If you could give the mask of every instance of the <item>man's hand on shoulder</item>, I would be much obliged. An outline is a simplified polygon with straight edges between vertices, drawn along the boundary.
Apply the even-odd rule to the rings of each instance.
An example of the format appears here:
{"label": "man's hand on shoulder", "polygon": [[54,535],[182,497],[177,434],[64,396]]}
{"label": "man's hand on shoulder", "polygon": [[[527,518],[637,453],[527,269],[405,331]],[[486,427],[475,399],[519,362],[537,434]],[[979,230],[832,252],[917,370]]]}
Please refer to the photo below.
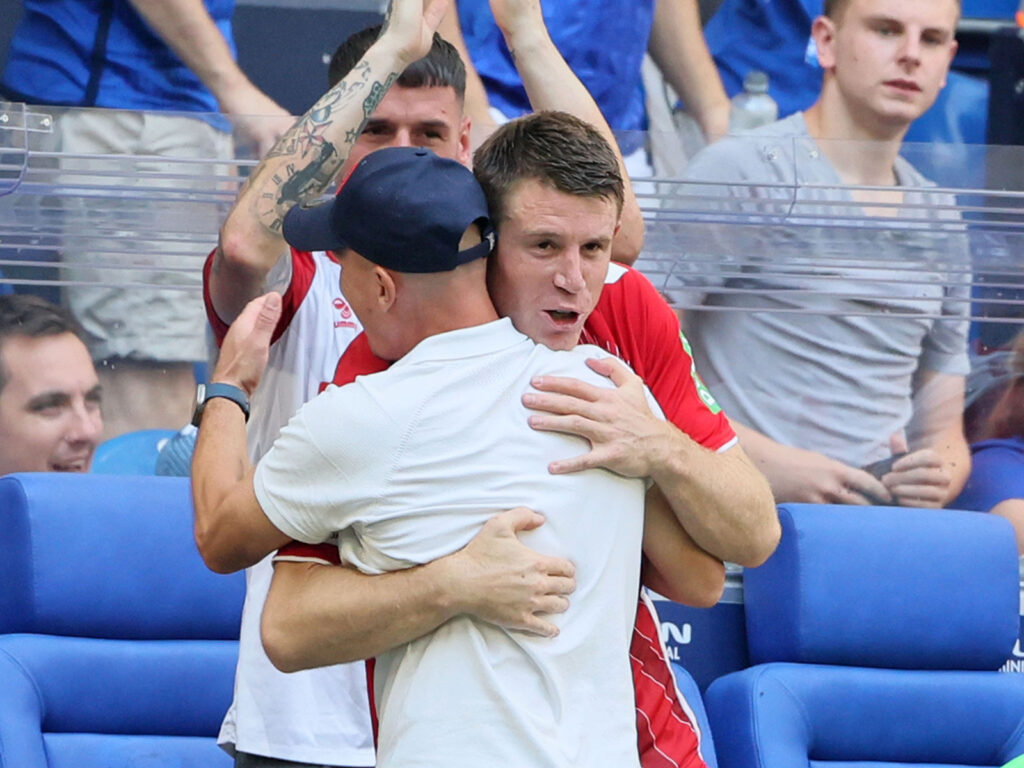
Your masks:
{"label": "man's hand on shoulder", "polygon": [[443,583],[452,591],[455,613],[465,613],[508,629],[521,630],[547,637],[558,635],[558,627],[542,616],[561,613],[569,607],[568,595],[575,590],[575,568],[569,560],[539,554],[522,543],[518,534],[540,527],[544,521],[543,516],[527,508],[519,507],[499,514],[489,520],[475,537],[462,549],[431,564],[436,568],[444,569]]}
{"label": "man's hand on shoulder", "polygon": [[544,376],[536,378],[531,382],[538,392],[528,392],[523,397],[524,406],[539,412],[529,417],[530,426],[536,430],[560,432],[586,438],[592,449],[585,454],[552,463],[548,469],[556,475],[598,467],[602,467],[628,477],[645,477],[654,473],[653,466],[667,447],[667,435],[672,428],[652,412],[648,404],[642,380],[620,360],[611,357],[587,360],[588,366],[615,384],[612,388],[596,386],[571,377]]}

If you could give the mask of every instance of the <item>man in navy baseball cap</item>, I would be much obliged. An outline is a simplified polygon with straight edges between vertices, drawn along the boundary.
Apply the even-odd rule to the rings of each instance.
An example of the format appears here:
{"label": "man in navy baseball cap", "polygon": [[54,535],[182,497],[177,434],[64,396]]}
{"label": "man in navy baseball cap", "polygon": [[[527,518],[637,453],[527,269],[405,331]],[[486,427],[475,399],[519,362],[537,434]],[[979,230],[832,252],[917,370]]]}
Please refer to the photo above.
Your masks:
{"label": "man in navy baseball cap", "polygon": [[380,358],[391,361],[399,359],[427,336],[491,322],[498,317],[487,291],[485,258],[493,248],[494,236],[484,195],[472,172],[455,161],[439,157],[429,150],[412,146],[381,149],[360,160],[334,197],[308,206],[293,206],[283,221],[283,235],[288,243],[301,250],[331,252],[341,265],[341,290],[363,325],[370,348]]}
{"label": "man in navy baseball cap", "polygon": [[[427,149],[416,147],[393,147],[371,153],[356,165],[335,196],[292,208],[283,221],[283,235],[288,243],[299,250],[341,252],[349,249],[377,266],[403,273],[426,273],[445,272],[489,254],[494,244],[494,236],[484,195],[472,172],[458,162],[440,157]],[[464,236],[477,241],[471,246],[463,242]]]}

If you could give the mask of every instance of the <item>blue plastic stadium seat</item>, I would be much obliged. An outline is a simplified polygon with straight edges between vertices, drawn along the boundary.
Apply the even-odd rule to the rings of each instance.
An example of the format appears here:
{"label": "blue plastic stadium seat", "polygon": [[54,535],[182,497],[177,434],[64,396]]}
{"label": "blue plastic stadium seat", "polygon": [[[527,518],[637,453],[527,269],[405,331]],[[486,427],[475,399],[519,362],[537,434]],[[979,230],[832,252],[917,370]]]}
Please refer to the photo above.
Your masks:
{"label": "blue plastic stadium seat", "polygon": [[718,768],[718,765],[713,737],[701,694],[697,683],[691,674],[679,664],[672,663],[677,688],[692,711],[700,732],[700,752],[708,768]]}
{"label": "blue plastic stadium seat", "polygon": [[754,667],[718,678],[704,694],[721,768],[788,768],[834,764],[862,768],[1000,766],[1024,752],[1024,676],[995,672],[1010,654],[1017,636],[1019,599],[1018,562],[1013,530],[1004,519],[958,511],[782,505],[779,511],[784,533],[778,550],[763,567],[744,571],[748,647]]}
{"label": "blue plastic stadium seat", "polygon": [[156,466],[161,447],[177,433],[173,430],[165,429],[148,429],[135,431],[123,434],[103,442],[97,447],[91,471],[95,474],[122,475],[155,475]]}
{"label": "blue plastic stadium seat", "polygon": [[5,532],[0,562],[0,764],[17,768],[190,768],[230,766],[232,760],[216,746],[216,734],[231,699],[244,580],[242,573],[222,577],[207,570],[193,545],[190,485],[182,478],[47,474],[13,474],[0,479],[0,522]]}

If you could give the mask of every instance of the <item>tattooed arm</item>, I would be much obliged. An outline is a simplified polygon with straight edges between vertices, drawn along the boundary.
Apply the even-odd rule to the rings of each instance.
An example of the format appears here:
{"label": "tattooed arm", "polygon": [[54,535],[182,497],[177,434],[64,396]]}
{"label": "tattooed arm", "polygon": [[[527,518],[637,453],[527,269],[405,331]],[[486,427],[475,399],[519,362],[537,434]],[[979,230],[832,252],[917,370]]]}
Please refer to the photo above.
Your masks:
{"label": "tattooed arm", "polygon": [[288,248],[280,232],[284,216],[293,205],[320,196],[342,168],[365,123],[400,73],[429,50],[434,32],[447,7],[447,0],[393,0],[381,36],[347,76],[320,98],[275,145],[245,183],[220,232],[220,237],[207,283],[214,308],[220,318],[229,324],[249,301],[263,293],[266,276]]}

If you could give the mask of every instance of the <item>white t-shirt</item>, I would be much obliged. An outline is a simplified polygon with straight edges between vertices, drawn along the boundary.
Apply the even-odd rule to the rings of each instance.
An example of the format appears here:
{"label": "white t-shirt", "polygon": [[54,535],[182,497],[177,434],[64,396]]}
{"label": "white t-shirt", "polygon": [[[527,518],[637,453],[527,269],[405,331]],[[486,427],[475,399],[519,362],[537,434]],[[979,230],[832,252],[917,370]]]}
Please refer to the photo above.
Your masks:
{"label": "white t-shirt", "polygon": [[[248,753],[308,763],[351,766],[374,766],[374,755],[365,670],[363,662],[285,674],[275,669],[264,652],[260,634],[260,619],[273,572],[272,555],[246,571],[247,588],[242,617],[234,699],[221,728],[217,743]],[[325,254],[293,251],[290,259],[282,259],[269,276],[267,290],[281,290],[284,309],[271,347],[267,368],[252,401],[252,411],[247,427],[250,458],[255,462],[269,449],[285,424],[303,404],[315,396],[324,382],[331,382],[340,356],[363,328],[340,293],[340,266]],[[207,294],[207,313],[219,343],[228,327],[216,317]]]}
{"label": "white t-shirt", "polygon": [[533,343],[505,319],[428,338],[385,372],[359,378],[304,405],[257,468],[254,486],[263,509],[276,526],[300,541],[319,542],[337,532],[341,558],[368,573],[391,571],[434,560],[465,546],[492,515],[521,504],[546,514],[546,524],[522,536],[523,543],[542,553],[568,557],[576,563],[577,589],[568,612],[552,619],[562,630],[554,640],[508,631],[469,617],[457,617],[425,636],[378,657],[374,682],[379,719],[378,768],[424,766],[638,766],[632,675],[628,659],[639,579],[645,483],[598,469],[567,475],[549,475],[548,463],[587,451],[585,440],[531,429],[521,398],[534,374],[573,376],[603,387],[611,383],[585,366],[584,359],[608,355],[592,346],[559,353]]}

